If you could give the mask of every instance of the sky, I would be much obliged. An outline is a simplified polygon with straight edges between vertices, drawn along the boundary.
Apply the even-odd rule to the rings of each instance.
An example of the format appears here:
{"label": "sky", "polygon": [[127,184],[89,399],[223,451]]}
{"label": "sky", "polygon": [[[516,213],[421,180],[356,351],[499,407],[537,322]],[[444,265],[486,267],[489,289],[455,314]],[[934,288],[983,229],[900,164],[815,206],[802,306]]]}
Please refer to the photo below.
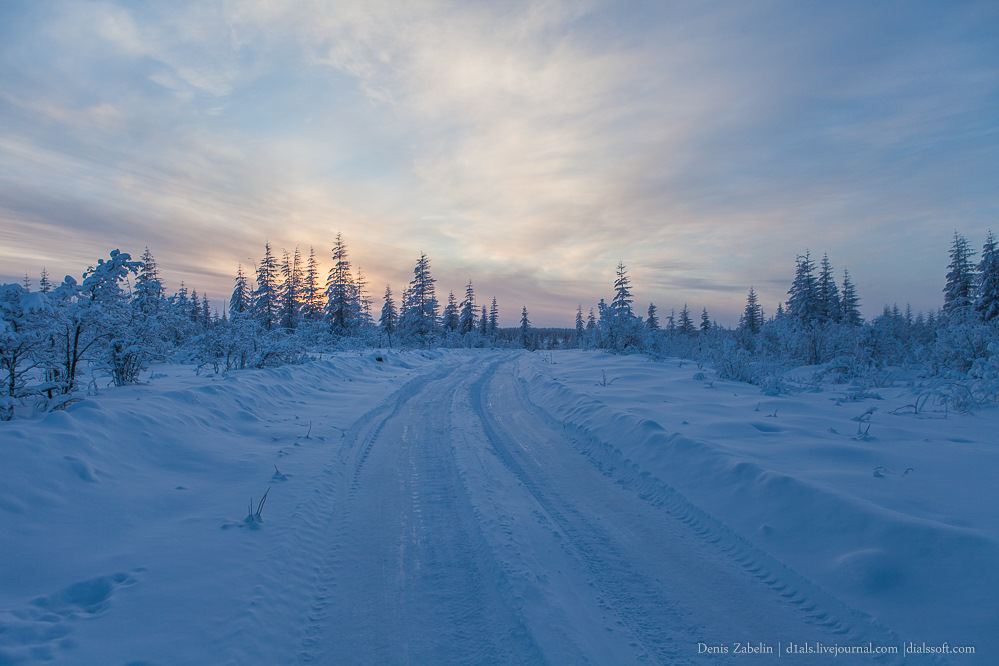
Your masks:
{"label": "sky", "polygon": [[362,268],[377,310],[386,283],[400,295],[421,253],[429,255],[441,302],[472,280],[481,303],[497,297],[502,325],[516,325],[523,305],[536,326],[571,326],[578,304],[586,310],[613,296],[615,266],[625,263],[640,314],[654,301],[662,314],[685,304],[729,327],[736,324],[752,285],[769,315],[786,299],[798,254],[828,255],[838,277],[848,268],[868,319],[896,301],[926,312],[940,307],[950,244],[956,230],[980,250],[988,229],[999,231],[999,2],[633,1],[310,1],[230,0],[191,2],[52,0],[6,0],[0,4],[0,280],[75,275],[118,248],[137,257],[149,247],[171,292],[183,281],[223,307],[240,264],[251,271],[268,241],[275,252],[313,249],[325,274],[336,233],[342,233],[354,266]]}

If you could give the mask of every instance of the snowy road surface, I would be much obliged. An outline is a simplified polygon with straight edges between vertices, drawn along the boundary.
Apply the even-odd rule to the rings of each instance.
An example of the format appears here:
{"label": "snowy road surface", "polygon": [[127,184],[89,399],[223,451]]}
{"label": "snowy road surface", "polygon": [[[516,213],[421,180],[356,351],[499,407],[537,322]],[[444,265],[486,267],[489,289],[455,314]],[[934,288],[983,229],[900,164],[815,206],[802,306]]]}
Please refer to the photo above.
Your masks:
{"label": "snowy road surface", "polygon": [[503,352],[474,364],[455,364],[407,383],[387,403],[356,422],[341,456],[343,470],[333,503],[336,509],[317,599],[299,658],[322,663],[678,663],[698,661],[698,642],[781,635],[804,637],[830,643],[873,638],[865,620],[822,594],[703,515],[677,497],[670,503],[648,498],[638,486],[604,474],[561,425],[544,418],[529,401],[514,375],[515,358]]}
{"label": "snowy road surface", "polygon": [[[988,663],[996,624],[994,511],[975,524],[944,502],[927,510],[924,479],[942,485],[950,474],[871,476],[872,445],[815,425],[818,418],[848,419],[858,408],[788,398],[763,422],[758,389],[731,384],[727,398],[685,368],[575,352],[544,362],[537,353],[479,350],[464,352],[371,353],[209,379],[169,373],[143,386],[112,390],[60,412],[6,425],[0,432],[0,458],[11,480],[0,492],[0,663],[602,664],[825,663],[831,655],[788,655],[787,646],[903,646],[907,640],[977,645],[976,656],[839,655],[836,663]],[[927,443],[937,427],[979,457],[947,482],[981,491],[971,468],[994,469],[995,456],[975,439],[990,423],[901,420],[877,424],[880,429],[917,427]],[[261,521],[245,522],[246,499],[271,487]],[[703,440],[665,432],[669,418],[681,428],[706,428]],[[946,593],[956,600],[929,624],[926,608],[938,608]],[[612,386],[598,370],[594,360],[624,379]],[[834,459],[846,480],[821,477]],[[878,457],[894,451],[886,433]],[[780,455],[783,440],[799,455]],[[746,645],[764,654],[737,654]]]}

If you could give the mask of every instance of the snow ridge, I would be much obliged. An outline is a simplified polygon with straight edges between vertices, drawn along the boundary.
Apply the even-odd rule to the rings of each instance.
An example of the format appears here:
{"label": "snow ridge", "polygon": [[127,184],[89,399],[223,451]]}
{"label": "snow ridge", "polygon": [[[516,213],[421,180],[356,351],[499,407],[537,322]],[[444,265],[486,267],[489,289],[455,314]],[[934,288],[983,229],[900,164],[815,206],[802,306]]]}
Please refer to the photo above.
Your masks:
{"label": "snow ridge", "polygon": [[685,624],[689,621],[677,613],[675,607],[646,578],[643,573],[633,569],[629,558],[595,522],[571,504],[554,499],[527,473],[511,452],[512,442],[499,417],[486,407],[486,386],[495,376],[500,363],[495,361],[472,387],[473,407],[494,453],[502,463],[519,481],[542,510],[545,522],[562,535],[570,548],[578,553],[591,579],[609,606],[619,614],[623,624],[640,647],[640,658],[649,658],[658,663],[679,663],[689,656],[689,646],[672,641],[669,629]]}
{"label": "snow ridge", "polygon": [[[823,488],[727,454],[711,444],[666,431],[658,422],[619,410],[553,379],[553,369],[528,356],[518,367],[518,382],[527,408],[539,411],[554,427],[564,429],[577,448],[602,473],[688,525],[698,537],[710,543],[798,609],[811,625],[830,629],[844,643],[868,643],[899,646],[910,640],[918,643],[926,634],[909,626],[904,636],[873,614],[855,609],[839,595],[829,594],[829,579],[835,574],[858,578],[865,596],[851,589],[851,597],[869,602],[909,595],[907,602],[894,601],[895,606],[935,604],[934,570],[944,571],[949,565],[968,568],[981,578],[982,587],[959,591],[968,597],[968,619],[975,618],[961,628],[950,623],[940,642],[961,631],[961,639],[980,648],[988,645],[992,620],[972,609],[986,607],[996,574],[990,564],[999,555],[995,542],[972,530],[934,523],[915,517],[899,514],[854,497],[835,495]],[[823,573],[827,582],[819,583],[794,568],[782,555],[800,556],[799,551],[770,551],[772,526],[819,524],[810,530],[836,537],[834,548],[851,543],[889,543],[885,548],[856,546],[834,561],[841,569]],[[714,497],[714,506],[759,506],[768,517],[753,538],[721,521],[666,480],[671,477]],[[899,563],[889,547],[920,553]],[[928,662],[947,660],[937,655],[921,655]]]}

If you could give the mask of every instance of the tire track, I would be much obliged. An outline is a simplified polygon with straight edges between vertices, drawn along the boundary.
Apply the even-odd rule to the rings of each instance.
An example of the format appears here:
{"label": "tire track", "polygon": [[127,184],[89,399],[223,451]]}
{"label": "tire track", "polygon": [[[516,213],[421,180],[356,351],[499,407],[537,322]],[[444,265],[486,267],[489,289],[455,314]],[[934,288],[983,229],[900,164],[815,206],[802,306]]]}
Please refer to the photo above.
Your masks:
{"label": "tire track", "polygon": [[[334,573],[340,564],[339,547],[346,535],[342,524],[333,532],[331,528],[341,505],[355,497],[359,488],[361,474],[374,446],[386,423],[398,415],[407,403],[430,383],[445,377],[453,371],[453,363],[434,371],[420,375],[410,380],[378,405],[355,420],[346,432],[336,460],[323,469],[324,486],[316,489],[306,506],[300,507],[302,513],[310,517],[306,523],[312,528],[309,532],[313,539],[302,547],[310,552],[310,559],[319,562],[314,574],[314,599],[300,643],[297,659],[299,663],[314,663],[316,659],[315,650],[329,632],[328,611],[335,587]],[[345,489],[338,486],[338,481],[349,468],[349,483]]]}
{"label": "tire track", "polygon": [[347,659],[384,662],[537,663],[542,659],[519,618],[503,602],[485,544],[454,463],[450,411],[456,391],[467,390],[467,379],[456,372],[457,361],[412,381],[387,401],[357,421],[347,434],[340,461],[342,472],[332,539],[317,577],[316,594],[297,658],[302,664]]}
{"label": "tire track", "polygon": [[[725,524],[701,509],[670,485],[640,469],[611,444],[595,437],[582,426],[556,419],[540,405],[531,401],[527,384],[521,377],[513,380],[516,397],[525,411],[535,414],[551,430],[558,433],[595,468],[611,481],[660,511],[675,523],[682,525],[690,535],[722,555],[795,611],[806,625],[828,634],[836,642],[856,644],[902,645],[901,640],[889,629],[880,625],[871,617],[850,607],[735,532]],[[872,660],[890,663],[898,657],[883,655]],[[483,408],[481,412],[486,419],[494,418]]]}
{"label": "tire track", "polygon": [[514,447],[509,445],[511,438],[497,417],[486,407],[485,396],[488,385],[494,378],[503,360],[492,364],[475,383],[472,389],[472,406],[495,455],[531,495],[542,511],[538,518],[549,523],[565,537],[571,549],[578,554],[591,579],[599,590],[606,606],[616,612],[641,648],[640,659],[650,658],[658,663],[685,663],[689,658],[689,646],[670,640],[670,633],[663,628],[689,625],[689,621],[677,608],[644,574],[632,566],[629,554],[618,548],[603,528],[573,506],[545,490],[524,468],[511,452]]}

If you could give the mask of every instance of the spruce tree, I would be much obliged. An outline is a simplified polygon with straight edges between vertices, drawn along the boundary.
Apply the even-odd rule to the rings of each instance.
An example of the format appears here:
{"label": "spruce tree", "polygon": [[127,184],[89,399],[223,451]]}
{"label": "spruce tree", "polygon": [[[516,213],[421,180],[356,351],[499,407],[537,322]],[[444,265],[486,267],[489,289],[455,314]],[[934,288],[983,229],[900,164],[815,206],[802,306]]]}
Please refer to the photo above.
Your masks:
{"label": "spruce tree", "polygon": [[609,306],[605,306],[601,314],[602,330],[604,334],[603,345],[620,350],[640,342],[640,331],[638,319],[633,312],[632,306],[633,302],[630,289],[630,282],[623,262],[619,262],[616,271],[616,279],[614,284],[615,294]]}
{"label": "spruce tree", "polygon": [[575,318],[575,330],[577,339],[582,339],[585,332],[585,328],[582,311],[581,302],[577,308],[577,312]]}
{"label": "spruce tree", "polygon": [[326,309],[325,316],[331,332],[337,335],[347,335],[354,327],[358,310],[357,293],[348,257],[348,252],[341,233],[338,233],[332,250],[333,256],[333,264],[328,275],[326,289]]}
{"label": "spruce tree", "polygon": [[704,333],[710,331],[712,325],[707,311],[705,306],[702,310],[701,320],[699,328]]}
{"label": "spruce tree", "polygon": [[166,304],[164,290],[161,283],[156,262],[148,247],[146,247],[140,259],[140,268],[136,280],[136,288],[133,297],[134,306],[145,315],[151,315],[162,311]]}
{"label": "spruce tree", "polygon": [[284,250],[281,271],[283,280],[280,291],[280,326],[286,330],[291,330],[297,327],[300,317],[301,304],[304,290],[301,265],[301,256],[297,246],[292,257]]}
{"label": "spruce tree", "polygon": [[948,266],[944,291],[944,312],[951,317],[960,317],[967,316],[975,302],[975,284],[977,277],[972,258],[974,253],[970,248],[966,239],[955,231],[952,246],[950,253],[951,262]]}
{"label": "spruce tree", "polygon": [[489,312],[489,334],[493,336],[497,335],[498,325],[498,308],[496,298],[493,296]]}
{"label": "spruce tree", "polygon": [[319,286],[319,273],[318,266],[315,256],[314,248],[310,246],[310,252],[302,287],[302,295],[301,318],[307,321],[316,321],[321,318],[323,309],[322,298]]}
{"label": "spruce tree", "polygon": [[388,337],[389,346],[391,347],[391,334],[396,331],[398,317],[395,304],[393,300],[390,285],[387,284],[384,296],[384,300],[379,321],[380,328]]}
{"label": "spruce tree", "polygon": [[484,304],[481,308],[481,315],[479,323],[479,330],[480,334],[484,337],[488,334],[489,318],[487,314],[487,310]]}
{"label": "spruce tree", "polygon": [[523,306],[520,327],[520,336],[521,346],[525,349],[529,347],[531,323],[528,317],[528,312],[526,306]]}
{"label": "spruce tree", "polygon": [[758,302],[754,287],[751,286],[750,290],[747,296],[747,301],[745,309],[740,319],[739,325],[739,329],[754,335],[760,332],[763,322],[763,311],[761,306]]}
{"label": "spruce tree", "polygon": [[53,287],[49,279],[47,271],[45,267],[43,267],[41,272],[41,276],[39,284],[39,291],[46,294],[52,291]]}
{"label": "spruce tree", "polygon": [[633,301],[630,290],[630,282],[623,262],[619,262],[616,271],[616,278],[614,286],[615,290],[615,295],[611,303],[610,308],[613,319],[618,326],[624,326],[630,323],[634,316],[632,310],[632,305]]}
{"label": "spruce tree", "polygon": [[266,330],[271,330],[277,320],[278,308],[278,291],[277,280],[278,268],[268,241],[265,245],[265,255],[258,266],[257,271],[257,289],[253,292],[252,310],[257,319]]}
{"label": "spruce tree", "polygon": [[466,287],[465,297],[461,304],[460,310],[459,331],[462,335],[470,333],[475,330],[475,319],[476,315],[475,296],[473,286],[470,279]]}
{"label": "spruce tree", "polygon": [[685,303],[681,311],[678,326],[679,332],[688,335],[693,334],[695,330],[692,318],[690,317],[690,313],[687,304]]}
{"label": "spruce tree", "polygon": [[818,294],[818,299],[820,307],[819,319],[829,321],[840,321],[842,317],[842,308],[839,290],[832,275],[832,268],[827,254],[824,254],[820,266],[820,272],[817,284]]}
{"label": "spruce tree", "polygon": [[797,266],[794,280],[788,292],[789,297],[786,310],[787,314],[802,322],[811,322],[821,319],[821,305],[819,301],[817,281],[814,275],[814,262],[810,259],[810,255],[806,250],[806,254],[797,258]]}
{"label": "spruce tree", "polygon": [[189,316],[189,292],[183,280],[181,280],[178,291],[169,299],[168,303],[173,313],[180,318],[185,318]]}
{"label": "spruce tree", "polygon": [[406,333],[420,338],[424,341],[428,341],[430,335],[436,332],[438,325],[438,316],[439,306],[436,298],[434,285],[436,281],[430,274],[430,263],[426,253],[422,253],[414,268],[414,276],[407,292],[407,298],[403,308],[403,323]]}
{"label": "spruce tree", "polygon": [[199,326],[201,323],[201,311],[200,307],[201,305],[198,293],[196,289],[193,289],[191,293],[187,314],[192,323]]}
{"label": "spruce tree", "polygon": [[983,247],[981,262],[978,267],[978,277],[977,296],[975,306],[983,321],[992,323],[999,315],[999,252],[995,236],[990,229]]}
{"label": "spruce tree", "polygon": [[840,319],[845,323],[852,326],[858,326],[862,324],[863,320],[860,315],[859,308],[860,299],[857,295],[855,286],[851,280],[848,271],[844,268],[844,272],[841,301],[840,302],[842,314]]}
{"label": "spruce tree", "polygon": [[306,297],[305,280],[305,273],[301,253],[296,245],[293,255],[290,279],[293,293],[292,302],[292,309],[294,316],[296,326],[301,317],[301,311]]}
{"label": "spruce tree", "polygon": [[606,340],[612,334],[613,326],[613,319],[612,310],[602,297],[597,304],[597,327],[602,339]]}
{"label": "spruce tree", "polygon": [[660,326],[656,307],[654,303],[650,303],[649,306],[645,323],[646,329],[650,331],[656,331],[660,330]]}
{"label": "spruce tree", "polygon": [[248,284],[240,263],[235,281],[235,286],[230,299],[229,306],[229,316],[234,317],[249,312],[251,305],[251,290]]}
{"label": "spruce tree", "polygon": [[458,305],[454,295],[453,291],[449,291],[448,300],[443,313],[442,324],[443,329],[448,332],[458,331],[460,324]]}

